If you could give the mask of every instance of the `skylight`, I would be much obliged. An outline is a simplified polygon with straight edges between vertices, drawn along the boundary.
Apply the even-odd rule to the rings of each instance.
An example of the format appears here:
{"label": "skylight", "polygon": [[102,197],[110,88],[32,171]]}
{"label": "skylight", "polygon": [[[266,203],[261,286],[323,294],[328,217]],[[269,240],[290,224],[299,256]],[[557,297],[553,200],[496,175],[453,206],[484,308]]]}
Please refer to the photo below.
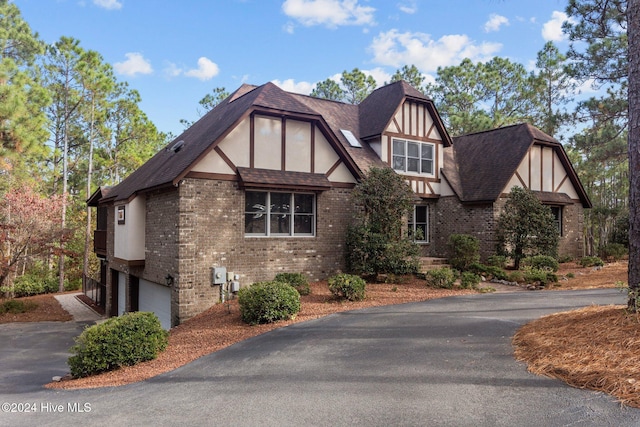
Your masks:
{"label": "skylight", "polygon": [[341,129],[341,131],[344,136],[352,147],[356,147],[361,148],[362,146],[358,139],[355,137],[351,131],[343,129]]}

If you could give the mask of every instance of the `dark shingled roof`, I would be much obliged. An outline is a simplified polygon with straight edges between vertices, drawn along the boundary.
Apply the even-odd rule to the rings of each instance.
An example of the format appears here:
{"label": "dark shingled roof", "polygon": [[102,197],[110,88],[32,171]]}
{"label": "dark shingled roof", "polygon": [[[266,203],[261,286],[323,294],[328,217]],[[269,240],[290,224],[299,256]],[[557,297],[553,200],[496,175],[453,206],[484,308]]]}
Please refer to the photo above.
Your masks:
{"label": "dark shingled roof", "polygon": [[[174,185],[187,174],[192,166],[212,149],[216,142],[252,111],[261,111],[276,114],[284,114],[316,121],[343,160],[354,174],[361,176],[372,166],[386,166],[365,141],[360,148],[350,146],[340,129],[351,131],[362,142],[367,138],[380,134],[391,120],[395,111],[406,97],[426,104],[428,108],[434,109],[432,101],[402,80],[377,89],[358,106],[286,92],[270,82],[261,86],[243,85],[174,140],[109,192],[109,200],[127,200],[139,192]],[[444,139],[449,137],[444,128],[438,127]]]}
{"label": "dark shingled roof", "polygon": [[243,185],[254,187],[269,187],[276,185],[283,188],[292,189],[323,190],[327,190],[331,188],[331,183],[324,174],[315,174],[300,172],[296,172],[238,167],[237,170]]}
{"label": "dark shingled roof", "polygon": [[360,114],[360,134],[362,139],[367,139],[381,134],[387,126],[393,117],[396,110],[402,103],[405,98],[410,99],[424,104],[436,121],[436,126],[446,147],[452,143],[449,135],[436,110],[432,100],[410,85],[406,81],[400,80],[379,88],[374,91],[364,100],[359,104]]}
{"label": "dark shingled roof", "polygon": [[462,202],[476,203],[496,201],[513,175],[529,149],[535,143],[542,143],[553,147],[568,174],[569,178],[576,189],[584,207],[591,207],[591,203],[570,162],[561,144],[555,139],[529,124],[519,124],[453,138],[453,147],[445,149],[445,163],[442,172]]}

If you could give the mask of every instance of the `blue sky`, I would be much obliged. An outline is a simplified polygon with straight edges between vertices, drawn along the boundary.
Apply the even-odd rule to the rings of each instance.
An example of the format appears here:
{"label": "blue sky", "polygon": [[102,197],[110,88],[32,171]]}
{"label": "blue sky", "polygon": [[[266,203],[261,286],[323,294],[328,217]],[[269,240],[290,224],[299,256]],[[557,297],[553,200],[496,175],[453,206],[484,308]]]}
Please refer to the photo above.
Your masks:
{"label": "blue sky", "polygon": [[202,112],[198,101],[215,87],[223,87],[231,93],[244,82],[259,85],[271,81],[286,90],[308,94],[316,83],[356,68],[374,76],[380,85],[389,80],[392,74],[404,65],[414,65],[430,79],[439,66],[458,65],[466,56],[477,62],[499,55],[532,69],[537,53],[548,40],[554,41],[561,51],[566,51],[568,44],[561,31],[567,0],[14,0],[23,17],[45,42],[54,44],[62,35],[77,38],[84,49],[98,51],[114,68],[119,81],[126,81],[142,95],[141,108],[161,131],[177,135],[184,131],[179,119],[196,120]]}

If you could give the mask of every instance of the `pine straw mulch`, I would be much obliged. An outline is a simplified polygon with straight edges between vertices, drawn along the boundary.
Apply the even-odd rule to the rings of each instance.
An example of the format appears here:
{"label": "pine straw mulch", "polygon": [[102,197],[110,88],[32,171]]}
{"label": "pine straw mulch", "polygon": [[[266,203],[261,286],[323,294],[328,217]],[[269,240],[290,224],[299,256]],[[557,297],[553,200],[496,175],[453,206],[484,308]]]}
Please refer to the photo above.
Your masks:
{"label": "pine straw mulch", "polygon": [[[21,313],[6,313],[0,314],[0,324],[6,323],[25,322],[60,321],[69,321],[73,320],[72,316],[65,310],[62,307],[52,294],[44,294],[29,297],[19,298],[16,300],[35,303],[37,306],[32,310]],[[5,299],[0,298],[0,303],[5,301]]]}
{"label": "pine straw mulch", "polygon": [[602,391],[614,396],[624,405],[640,408],[640,317],[636,314],[628,314],[625,306],[590,306],[582,309],[545,316],[521,327],[513,338],[516,359],[527,363],[529,372],[559,379],[575,387]]}
{"label": "pine straw mulch", "polygon": [[274,329],[340,312],[369,307],[421,301],[449,296],[475,293],[470,290],[448,290],[427,288],[424,281],[412,279],[399,284],[368,284],[365,300],[356,302],[338,301],[333,298],[328,289],[327,282],[310,283],[311,295],[301,296],[301,310],[294,319],[265,325],[249,326],[241,321],[237,300],[214,305],[210,309],[170,330],[168,348],[155,359],[150,361],[89,377],[76,379],[66,377],[61,381],[47,384],[46,388],[68,389],[92,388],[123,385],[144,380],[175,369],[201,357],[229,346],[240,341],[256,336]]}

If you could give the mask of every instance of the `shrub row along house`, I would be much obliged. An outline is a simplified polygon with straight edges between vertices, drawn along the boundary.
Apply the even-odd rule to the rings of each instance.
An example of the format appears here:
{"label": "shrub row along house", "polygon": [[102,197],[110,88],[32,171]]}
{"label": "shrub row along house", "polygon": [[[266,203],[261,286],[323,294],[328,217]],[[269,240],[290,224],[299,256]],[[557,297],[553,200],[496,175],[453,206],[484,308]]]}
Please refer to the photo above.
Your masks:
{"label": "shrub row along house", "polygon": [[351,198],[352,189],[371,167],[392,168],[404,177],[418,197],[407,223],[410,230],[422,229],[422,256],[446,257],[448,235],[462,232],[479,237],[483,258],[495,252],[494,224],[512,186],[528,187],[554,210],[561,236],[560,254],[583,255],[583,210],[591,204],[560,142],[525,123],[451,139],[431,99],[401,80],[377,89],[357,106],[286,92],[269,82],[261,86],[243,85],[116,187],[98,189],[87,203],[98,208],[98,225],[95,234],[95,252],[101,260],[101,287],[98,298],[112,316],[135,310],[155,312],[168,329],[218,303],[221,295],[217,266],[235,274],[242,285],[272,279],[279,272],[302,272],[312,280],[324,279],[345,268],[345,231],[358,211]]}

